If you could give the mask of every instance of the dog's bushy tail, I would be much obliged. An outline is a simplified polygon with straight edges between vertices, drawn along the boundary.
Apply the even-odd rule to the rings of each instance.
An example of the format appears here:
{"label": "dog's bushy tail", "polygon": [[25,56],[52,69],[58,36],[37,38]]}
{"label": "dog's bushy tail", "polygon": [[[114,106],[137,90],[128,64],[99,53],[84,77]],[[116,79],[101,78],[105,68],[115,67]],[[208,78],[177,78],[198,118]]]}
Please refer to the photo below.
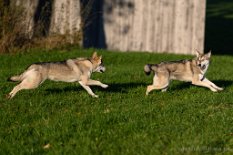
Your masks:
{"label": "dog's bushy tail", "polygon": [[144,67],[144,71],[146,75],[150,75],[151,71],[152,71],[151,66],[151,64],[146,64]]}
{"label": "dog's bushy tail", "polygon": [[6,80],[16,82],[18,81],[21,81],[22,79],[21,80],[21,75],[18,75],[10,77]]}
{"label": "dog's bushy tail", "polygon": [[146,64],[144,67],[144,71],[146,75],[150,75],[151,71],[154,71],[154,73],[157,69],[157,65],[150,64]]}

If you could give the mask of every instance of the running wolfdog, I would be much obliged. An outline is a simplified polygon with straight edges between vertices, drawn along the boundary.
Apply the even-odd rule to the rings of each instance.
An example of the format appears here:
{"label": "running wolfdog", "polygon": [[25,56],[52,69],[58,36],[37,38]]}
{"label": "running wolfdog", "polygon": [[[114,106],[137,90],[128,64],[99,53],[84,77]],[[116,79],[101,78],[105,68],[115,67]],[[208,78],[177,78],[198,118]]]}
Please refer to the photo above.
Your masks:
{"label": "running wolfdog", "polygon": [[169,62],[162,62],[158,64],[148,64],[144,66],[144,70],[147,75],[149,75],[152,70],[154,72],[153,83],[152,85],[147,86],[146,95],[148,95],[152,90],[157,89],[161,89],[162,91],[166,91],[168,87],[171,80],[177,80],[181,81],[192,82],[193,85],[201,86],[209,88],[211,91],[215,92],[223,90],[224,89],[217,86],[212,82],[208,80],[205,76],[205,74],[208,68],[210,60],[211,55],[211,51],[206,54],[202,54],[198,51],[196,51],[196,57],[190,60],[171,61]]}
{"label": "running wolfdog", "polygon": [[106,70],[102,62],[102,56],[98,56],[96,52],[94,52],[91,58],[83,58],[69,59],[65,61],[59,62],[48,62],[36,63],[29,66],[22,74],[15,76],[10,77],[9,80],[12,81],[19,81],[20,83],[14,87],[12,91],[9,93],[7,97],[10,98],[14,97],[17,92],[23,89],[32,89],[36,88],[47,79],[55,81],[72,82],[79,82],[80,85],[93,97],[99,97],[95,94],[94,94],[89,86],[91,85],[95,85],[100,86],[103,88],[107,88],[109,86],[98,81],[90,79],[92,72],[103,72]]}

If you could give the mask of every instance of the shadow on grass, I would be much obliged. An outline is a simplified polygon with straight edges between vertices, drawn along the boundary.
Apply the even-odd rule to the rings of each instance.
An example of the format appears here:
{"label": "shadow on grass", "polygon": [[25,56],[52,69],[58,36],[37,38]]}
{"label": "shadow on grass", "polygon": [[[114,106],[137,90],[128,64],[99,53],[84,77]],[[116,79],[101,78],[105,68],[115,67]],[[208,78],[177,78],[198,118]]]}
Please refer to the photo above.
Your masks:
{"label": "shadow on grass", "polygon": [[231,80],[215,80],[211,82],[215,83],[217,86],[221,87],[226,88],[230,87],[233,83],[233,81]]}
{"label": "shadow on grass", "polygon": [[68,87],[60,88],[54,88],[56,87],[52,88],[49,88],[45,90],[47,92],[53,94],[57,94],[67,92],[72,92],[73,91],[78,92],[84,90],[81,86],[66,86]]}
{"label": "shadow on grass", "polygon": [[131,83],[122,83],[116,84],[118,83],[110,84],[106,91],[111,92],[115,93],[113,92],[128,93],[129,91],[129,90],[139,87],[145,87],[145,89],[147,84],[145,83],[135,83],[129,82]]}
{"label": "shadow on grass", "polygon": [[[173,87],[171,82],[170,88],[171,86],[172,88],[170,89],[175,90],[181,90],[190,88],[192,86],[191,82],[184,82],[177,84],[174,86]],[[169,89],[169,88],[168,87],[168,89]]]}
{"label": "shadow on grass", "polygon": [[[100,91],[114,93],[128,93],[130,90],[135,88],[142,87],[143,87],[145,90],[148,84],[149,83],[135,83],[129,82],[131,83],[122,83],[116,84],[118,83],[109,84],[109,87],[105,89],[97,86],[91,86],[91,88],[94,92],[96,91]],[[78,86],[68,86],[64,88],[50,88],[46,89],[46,92],[57,94],[67,92],[74,92],[85,91],[81,86],[77,85]],[[189,82],[181,82],[181,83],[173,85],[172,83],[169,85],[170,89],[175,90],[189,89],[193,85]],[[213,80],[215,81],[211,81],[217,85],[217,86],[226,88],[231,86],[233,83],[233,81],[229,80]]]}
{"label": "shadow on grass", "polygon": [[[141,86],[146,88],[147,83],[121,83],[117,84],[115,83],[113,84],[109,84],[109,87],[105,89],[106,88],[102,88],[98,86],[90,86],[93,91],[99,90],[97,91],[103,91],[117,93],[117,92],[120,93],[128,93],[129,90],[134,88],[141,87]],[[58,93],[70,92],[74,91],[77,92],[82,91],[86,91],[79,85],[75,86],[70,86],[63,88],[50,88],[46,89],[46,92],[57,94]]]}
{"label": "shadow on grass", "polygon": [[[221,87],[225,88],[230,87],[233,83],[233,81],[229,80],[213,80],[212,82],[218,86]],[[177,90],[182,89],[187,89],[193,86],[192,85],[190,82],[182,82],[184,83],[175,84],[177,85],[172,88],[173,89],[179,89]]]}

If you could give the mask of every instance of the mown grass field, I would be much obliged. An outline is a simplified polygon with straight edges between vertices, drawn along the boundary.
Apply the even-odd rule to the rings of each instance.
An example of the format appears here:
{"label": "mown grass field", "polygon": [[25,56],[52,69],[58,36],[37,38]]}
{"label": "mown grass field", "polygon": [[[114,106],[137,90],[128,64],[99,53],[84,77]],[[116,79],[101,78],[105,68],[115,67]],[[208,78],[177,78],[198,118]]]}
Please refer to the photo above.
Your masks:
{"label": "mown grass field", "polygon": [[233,154],[233,72],[232,68],[233,60],[232,56],[214,56],[214,50],[213,53],[212,62],[208,71],[207,77],[216,84],[225,88],[224,92],[214,93],[205,88],[189,85],[191,84],[176,81],[172,82],[167,92],[153,91],[147,98],[145,95],[146,86],[152,82],[152,75],[146,76],[143,71],[144,64],[149,63],[156,63],[167,60],[176,60],[190,58],[193,56],[182,55],[139,53],[124,53],[104,51],[98,50],[98,53],[103,55],[105,65],[107,68],[106,73],[102,74],[97,73],[92,76],[93,79],[97,79],[109,85],[109,89],[104,89],[96,87],[92,87],[94,92],[99,95],[98,99],[90,97],[87,93],[79,84],[47,81],[38,88],[34,90],[24,90],[20,92],[11,100],[5,99],[5,95],[14,87],[15,83],[6,81],[9,76],[22,72],[27,66],[34,62],[51,61],[58,61],[81,56],[90,56],[93,50],[85,50],[73,49],[70,51],[54,51],[50,52],[36,51],[22,54],[0,55],[1,64],[0,67],[0,146],[0,154],[95,154],[128,155],[143,154],[147,155],[162,154],[202,154],[207,153],[212,154],[216,153]]}

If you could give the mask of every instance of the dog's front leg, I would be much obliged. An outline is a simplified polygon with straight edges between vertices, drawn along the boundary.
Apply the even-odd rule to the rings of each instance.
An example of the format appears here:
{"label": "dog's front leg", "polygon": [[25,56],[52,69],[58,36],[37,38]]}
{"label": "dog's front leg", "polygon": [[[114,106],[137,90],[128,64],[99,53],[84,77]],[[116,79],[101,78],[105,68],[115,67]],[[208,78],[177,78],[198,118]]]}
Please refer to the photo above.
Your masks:
{"label": "dog's front leg", "polygon": [[101,86],[102,88],[106,88],[109,86],[100,82],[100,81],[90,79],[87,81],[87,85],[92,85]]}
{"label": "dog's front leg", "polygon": [[202,81],[192,81],[192,84],[199,86],[201,86],[209,88],[211,91],[216,92],[217,92],[217,89],[211,86],[208,82],[204,82],[204,80]]}
{"label": "dog's front leg", "polygon": [[88,93],[89,94],[93,97],[99,98],[98,97],[98,95],[94,94],[90,87],[85,84],[83,83],[85,82],[79,81],[79,83]]}
{"label": "dog's front leg", "polygon": [[214,88],[220,91],[224,90],[222,89],[224,88],[219,87],[212,82],[206,78],[204,78],[203,81],[204,82],[208,83],[210,85]]}

